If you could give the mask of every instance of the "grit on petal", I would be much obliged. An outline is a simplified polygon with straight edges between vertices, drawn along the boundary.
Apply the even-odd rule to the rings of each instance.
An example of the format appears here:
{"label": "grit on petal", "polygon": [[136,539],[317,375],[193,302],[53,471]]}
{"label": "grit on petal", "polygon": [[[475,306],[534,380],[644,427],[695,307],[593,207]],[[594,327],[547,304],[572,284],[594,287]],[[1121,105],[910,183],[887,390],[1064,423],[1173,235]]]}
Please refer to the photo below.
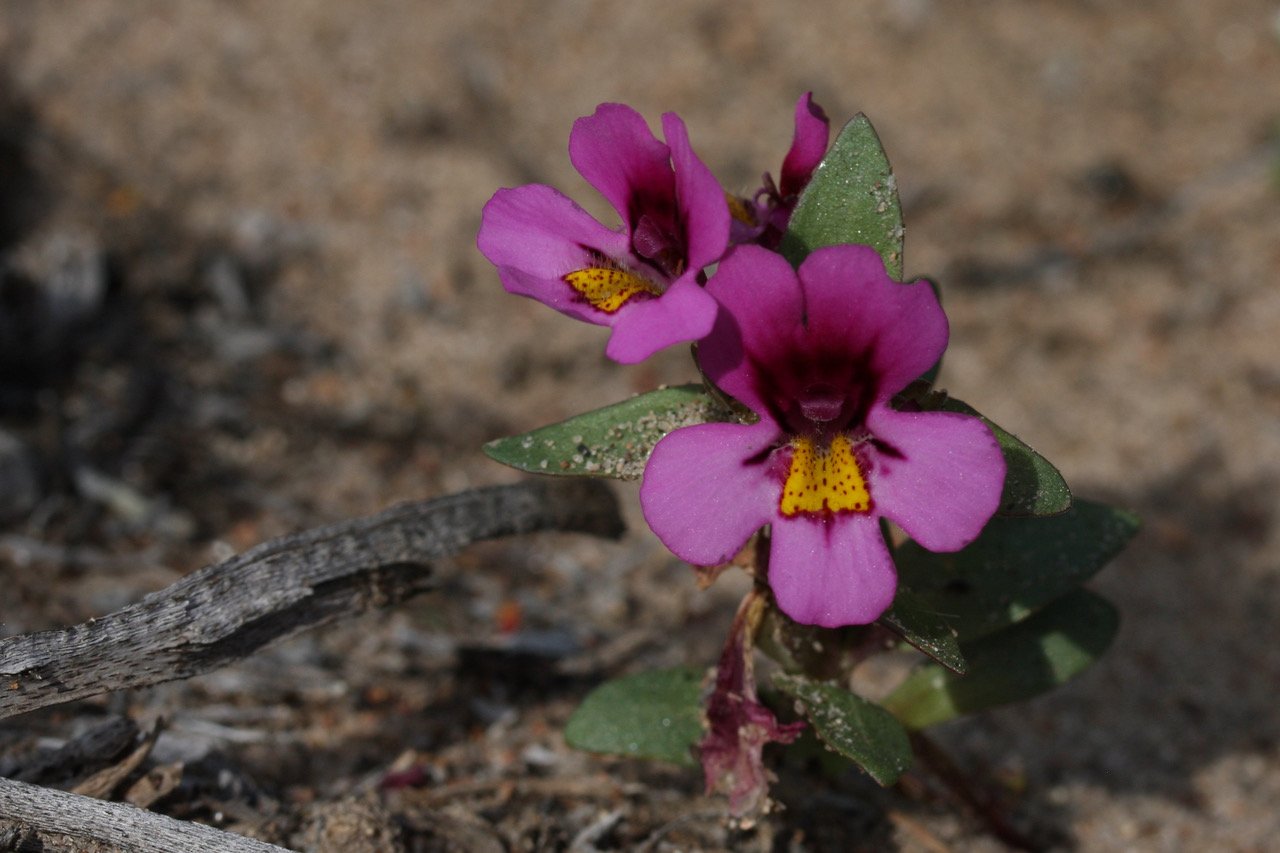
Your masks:
{"label": "grit on petal", "polygon": [[946,348],[949,333],[946,317],[930,285],[924,280],[902,285],[889,277],[879,253],[867,246],[841,245],[817,249],[803,261],[798,271],[803,289],[807,328],[813,342],[842,342],[849,353],[865,353],[871,358],[868,366],[876,381],[878,400],[888,400],[933,366]]}
{"label": "grit on petal", "polygon": [[1007,467],[999,445],[990,429],[976,417],[946,412],[901,412],[878,406],[870,414],[867,425],[872,433],[890,444],[894,452],[877,454],[872,489],[879,511],[902,528],[921,545],[929,550],[947,552],[961,549],[975,539],[999,505]]}
{"label": "grit on petal", "polygon": [[653,532],[673,553],[696,565],[716,565],[730,560],[754,532],[770,521],[776,511],[779,489],[778,479],[770,476],[764,462],[747,463],[778,441],[776,426],[762,422],[751,425],[720,423],[701,424],[673,431],[656,444],[645,469],[639,496],[644,515]]}
{"label": "grit on petal", "polygon": [[762,416],[770,412],[770,402],[762,396],[757,364],[776,364],[802,333],[803,305],[795,272],[780,255],[756,246],[745,245],[733,249],[707,284],[707,291],[720,303],[722,310],[711,333],[698,350],[698,362],[705,374],[722,390]]}
{"label": "grit on petal", "polygon": [[710,332],[717,316],[717,303],[695,280],[691,273],[676,281],[661,297],[633,299],[621,307],[617,315],[622,321],[614,321],[612,334],[606,348],[606,356],[625,365],[640,362],[659,350],[680,342],[702,339]]}
{"label": "grit on petal", "polygon": [[784,198],[798,194],[805,186],[825,154],[829,138],[829,120],[822,108],[813,102],[811,92],[807,92],[798,100],[795,110],[795,127],[792,144],[783,162],[780,178],[779,191]]}
{"label": "grit on petal", "polygon": [[727,201],[718,182],[710,170],[693,152],[686,127],[681,119],[672,112],[662,116],[664,135],[670,148],[676,183],[676,197],[683,226],[687,269],[697,271],[720,259],[726,250],[729,238],[730,218]]}
{"label": "grit on petal", "polygon": [[773,524],[769,571],[769,581],[779,608],[797,623],[833,627],[874,622],[891,604],[896,591],[896,572],[875,514],[836,514],[825,518],[800,516],[789,519],[777,514]]}
{"label": "grit on petal", "polygon": [[[642,212],[654,215],[659,211],[643,209],[658,200],[675,201],[675,188],[668,146],[656,139],[643,117],[632,108],[622,104],[606,103],[599,105],[593,114],[575,121],[570,137],[569,148],[570,160],[580,174],[611,203],[630,232],[634,230]],[[662,216],[664,220],[672,218],[675,208],[669,204]]]}

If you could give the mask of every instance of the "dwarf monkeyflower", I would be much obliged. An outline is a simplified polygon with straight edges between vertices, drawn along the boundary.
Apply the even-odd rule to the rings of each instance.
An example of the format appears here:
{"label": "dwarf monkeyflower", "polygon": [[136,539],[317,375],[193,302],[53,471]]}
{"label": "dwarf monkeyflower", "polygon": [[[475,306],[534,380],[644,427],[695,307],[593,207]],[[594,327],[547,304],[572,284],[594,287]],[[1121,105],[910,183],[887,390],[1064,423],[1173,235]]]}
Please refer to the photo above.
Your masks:
{"label": "dwarf monkeyflower", "polygon": [[608,229],[566,196],[548,186],[536,184],[498,191],[485,206],[477,242],[480,251],[495,265],[506,290],[535,299],[573,318],[613,328],[605,354],[622,363],[637,363],[667,345],[701,338],[712,328],[717,308],[703,288],[703,268],[718,261],[728,245],[729,215],[725,197],[713,175],[692,151],[684,123],[671,112],[661,117],[666,144],[655,137],[642,117],[627,105],[606,103],[574,123],[569,145],[570,160],[582,176],[611,203],[623,221],[620,229]]}
{"label": "dwarf monkeyflower", "polygon": [[829,135],[829,120],[822,108],[812,101],[812,92],[807,92],[798,99],[795,110],[795,127],[791,146],[784,159],[778,183],[768,172],[763,175],[763,185],[750,199],[728,196],[729,206],[732,217],[730,239],[732,244],[753,243],[776,249],[798,199],[827,150]]}
{"label": "dwarf monkeyflower", "polygon": [[767,579],[780,609],[798,623],[832,627],[873,622],[892,604],[897,577],[879,521],[888,518],[930,551],[955,551],[972,542],[998,507],[1006,466],[994,435],[979,419],[956,413],[895,410],[890,401],[939,359],[949,338],[946,318],[928,282],[900,284],[888,277],[878,252],[867,246],[841,245],[814,250],[795,272],[781,256],[755,246],[738,246],[721,264],[706,288],[723,306],[714,330],[698,346],[697,359],[707,378],[759,416],[756,423],[708,423],[677,429],[657,443],[646,466],[640,496],[646,521],[669,549],[692,564],[713,565],[729,560],[757,529],[772,526]]}

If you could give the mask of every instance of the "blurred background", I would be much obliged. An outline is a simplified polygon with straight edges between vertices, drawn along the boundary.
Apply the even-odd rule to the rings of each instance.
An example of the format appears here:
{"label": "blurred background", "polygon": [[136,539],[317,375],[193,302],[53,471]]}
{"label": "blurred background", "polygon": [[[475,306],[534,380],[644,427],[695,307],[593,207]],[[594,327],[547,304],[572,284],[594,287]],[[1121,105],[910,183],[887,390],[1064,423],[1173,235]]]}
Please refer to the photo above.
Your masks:
{"label": "blurred background", "polygon": [[[999,790],[1021,827],[1046,843],[1089,850],[1273,848],[1280,824],[1277,610],[1280,596],[1280,5],[1272,0],[1075,0],[736,2],[159,2],[5,2],[0,11],[0,636],[72,624],[123,605],[197,567],[272,536],[518,475],[484,459],[479,444],[693,375],[683,349],[626,369],[603,359],[604,333],[507,294],[473,244],[482,206],[497,187],[549,182],[607,220],[608,208],[572,170],[565,150],[572,121],[605,100],[629,103],[651,120],[679,112],[701,157],[730,190],[749,191],[782,164],[797,96],[810,89],[837,127],[858,111],[871,117],[894,166],[907,220],[906,274],[939,280],[953,333],[940,385],[1022,437],[1060,467],[1075,492],[1139,511],[1145,532],[1094,584],[1124,611],[1122,634],[1108,659],[1066,689],[1028,704],[945,726],[939,736],[966,769]],[[523,636],[550,656],[621,647],[606,675],[643,665],[712,662],[740,586],[697,592],[691,572],[660,550],[635,510],[634,485],[620,486],[634,532],[619,546],[552,536],[477,549],[447,567],[447,591],[392,614],[295,641],[221,675],[21,718],[0,730],[0,749],[20,749],[106,714],[167,713],[170,745],[192,769],[222,761],[274,806],[245,806],[226,821],[298,847],[388,768],[422,767],[451,823],[414,817],[412,797],[374,804],[420,835],[456,843],[462,827],[509,849],[563,849],[603,814],[620,814],[592,843],[601,849],[1001,849],[979,822],[947,802],[785,768],[775,793],[788,808],[752,829],[726,829],[692,772],[572,754],[557,733],[589,684],[547,684],[503,656]],[[204,818],[219,795],[189,783],[155,807]],[[515,785],[497,805],[456,791],[466,781]],[[493,664],[479,679],[457,671],[470,654]]]}

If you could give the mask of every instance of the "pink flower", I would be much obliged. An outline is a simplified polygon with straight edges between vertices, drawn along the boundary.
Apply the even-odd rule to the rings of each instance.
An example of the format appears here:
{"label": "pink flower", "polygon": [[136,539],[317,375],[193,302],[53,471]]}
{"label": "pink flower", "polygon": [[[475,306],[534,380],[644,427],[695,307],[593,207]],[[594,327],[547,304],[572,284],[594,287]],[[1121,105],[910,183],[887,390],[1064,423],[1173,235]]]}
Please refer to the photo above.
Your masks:
{"label": "pink flower", "polygon": [[646,466],[641,492],[642,511],[656,535],[678,556],[700,566],[728,561],[755,530],[772,525],[768,579],[780,609],[797,622],[830,627],[873,622],[893,602],[897,577],[879,521],[889,518],[930,551],[955,551],[973,541],[998,506],[1005,473],[1004,458],[990,430],[976,418],[953,413],[900,411],[889,405],[894,396],[933,365],[947,346],[946,317],[927,281],[902,285],[890,279],[876,250],[863,246],[843,245],[817,249],[794,271],[780,256],[755,246],[739,246],[722,263],[706,288],[723,306],[717,325],[698,348],[698,363],[714,384],[759,415],[756,424],[708,423],[676,430],[658,442]]}
{"label": "pink flower", "polygon": [[715,322],[716,304],[701,286],[703,268],[719,260],[728,245],[729,209],[719,184],[691,149],[686,128],[676,114],[664,114],[662,121],[666,144],[656,139],[639,113],[622,104],[601,104],[593,115],[577,120],[570,135],[570,159],[582,176],[610,202],[622,219],[621,229],[610,229],[594,219],[572,200],[550,187],[538,184],[499,190],[486,205],[477,241],[479,249],[497,268],[506,290],[538,300],[570,317],[613,328],[606,354],[621,363],[637,363],[667,345],[703,338]]}
{"label": "pink flower", "polygon": [[822,108],[813,102],[811,92],[807,92],[798,99],[795,110],[795,127],[792,144],[783,162],[778,183],[767,172],[763,177],[763,185],[750,200],[730,197],[731,223],[731,244],[754,243],[775,249],[788,224],[799,197],[826,153],[829,136],[829,120]]}

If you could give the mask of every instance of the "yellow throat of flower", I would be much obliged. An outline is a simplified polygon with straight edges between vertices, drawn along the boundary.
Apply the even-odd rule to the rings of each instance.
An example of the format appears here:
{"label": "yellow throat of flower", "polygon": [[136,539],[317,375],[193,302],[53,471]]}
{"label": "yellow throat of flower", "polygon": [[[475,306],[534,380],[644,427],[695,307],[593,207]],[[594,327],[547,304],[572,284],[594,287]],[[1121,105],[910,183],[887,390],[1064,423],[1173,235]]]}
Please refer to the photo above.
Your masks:
{"label": "yellow throat of flower", "polygon": [[850,439],[845,434],[837,434],[826,447],[820,446],[813,438],[797,437],[791,443],[793,451],[789,470],[780,499],[780,509],[784,516],[790,517],[802,513],[839,512],[843,511],[866,512],[871,509],[871,498]]}
{"label": "yellow throat of flower", "polygon": [[747,200],[735,195],[725,192],[725,197],[731,217],[736,220],[750,227],[755,227],[757,223],[755,215]]}
{"label": "yellow throat of flower", "polygon": [[639,295],[659,296],[663,292],[655,284],[640,276],[620,269],[605,267],[593,267],[572,272],[564,276],[565,282],[593,307],[608,314],[615,313],[629,300]]}

